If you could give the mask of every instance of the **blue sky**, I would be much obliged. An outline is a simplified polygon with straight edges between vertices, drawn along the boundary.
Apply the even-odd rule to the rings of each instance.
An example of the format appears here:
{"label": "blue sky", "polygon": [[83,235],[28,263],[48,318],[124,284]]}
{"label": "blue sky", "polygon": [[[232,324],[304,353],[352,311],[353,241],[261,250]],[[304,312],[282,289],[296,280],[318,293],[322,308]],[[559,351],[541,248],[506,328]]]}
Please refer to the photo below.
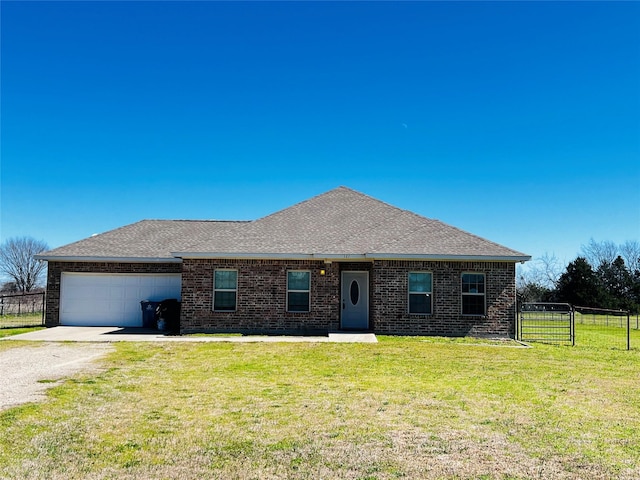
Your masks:
{"label": "blue sky", "polygon": [[619,242],[640,239],[640,2],[555,2],[255,3],[222,2],[1,2],[1,239],[28,234],[55,247],[146,218],[199,219],[255,219],[343,184],[400,207],[445,222],[536,257],[550,252],[568,263],[591,238]]}

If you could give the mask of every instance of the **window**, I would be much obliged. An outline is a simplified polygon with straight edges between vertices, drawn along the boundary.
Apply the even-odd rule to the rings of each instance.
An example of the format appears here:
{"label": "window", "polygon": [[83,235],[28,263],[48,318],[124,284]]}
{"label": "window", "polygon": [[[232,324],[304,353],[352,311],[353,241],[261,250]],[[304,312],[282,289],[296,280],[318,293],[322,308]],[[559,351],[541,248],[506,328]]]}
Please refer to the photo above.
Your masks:
{"label": "window", "polygon": [[310,312],[310,271],[289,271],[287,274],[287,311],[292,312]]}
{"label": "window", "polygon": [[485,275],[480,273],[466,273],[462,275],[462,315],[485,315]]}
{"label": "window", "polygon": [[410,272],[409,275],[408,287],[409,299],[409,314],[432,314],[432,274],[424,272]]}
{"label": "window", "polygon": [[215,270],[214,275],[214,303],[213,307],[214,311],[236,311],[237,295],[237,270]]}

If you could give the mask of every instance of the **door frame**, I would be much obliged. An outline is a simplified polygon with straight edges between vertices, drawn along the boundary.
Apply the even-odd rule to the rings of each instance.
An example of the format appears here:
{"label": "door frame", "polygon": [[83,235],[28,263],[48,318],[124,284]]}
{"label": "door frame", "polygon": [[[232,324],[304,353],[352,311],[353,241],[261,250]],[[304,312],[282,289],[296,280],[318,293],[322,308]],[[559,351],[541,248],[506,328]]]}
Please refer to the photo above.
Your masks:
{"label": "door frame", "polygon": [[[341,270],[340,285],[340,330],[369,330],[370,326],[370,278],[369,271],[365,270]],[[365,276],[364,287],[366,290],[366,326],[362,327],[345,327],[343,324],[342,306],[348,299],[344,297],[345,290],[344,287],[344,274],[361,274]],[[361,291],[360,295],[363,296]]]}

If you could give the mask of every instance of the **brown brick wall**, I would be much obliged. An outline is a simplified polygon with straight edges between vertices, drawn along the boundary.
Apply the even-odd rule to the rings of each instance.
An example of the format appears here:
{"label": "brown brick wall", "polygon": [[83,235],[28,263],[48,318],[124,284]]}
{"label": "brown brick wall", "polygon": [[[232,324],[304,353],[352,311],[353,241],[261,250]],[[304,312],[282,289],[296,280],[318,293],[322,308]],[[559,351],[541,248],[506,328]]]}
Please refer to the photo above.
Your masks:
{"label": "brown brick wall", "polygon": [[[308,333],[334,331],[340,329],[340,275],[342,271],[369,271],[370,329],[381,334],[432,335],[460,336],[465,335],[490,335],[515,336],[515,264],[504,262],[453,262],[411,261],[337,262],[326,264],[321,261],[262,260],[184,259],[183,264],[70,262],[49,262],[48,277],[46,323],[50,326],[59,324],[60,281],[62,272],[129,273],[182,273],[182,301],[181,328],[183,332],[225,332],[282,333],[297,332]],[[408,271],[427,271],[433,274],[433,313],[429,315],[408,315]],[[461,276],[463,272],[485,273],[487,314],[483,316],[461,316]],[[237,312],[213,312],[213,273],[216,268],[238,269]],[[286,312],[286,270],[309,270],[311,274],[311,312]]]}
{"label": "brown brick wall", "polygon": [[[368,271],[370,280],[370,330],[382,334],[463,336],[461,335],[490,335],[513,336],[515,332],[515,264],[502,262],[434,262],[412,261],[338,262],[327,264],[320,261],[232,260],[184,260],[183,268],[182,313],[182,332],[208,331],[215,332],[322,332],[338,330],[340,326],[340,275],[342,271]],[[462,316],[461,311],[461,276],[463,272],[477,272],[486,274],[486,296],[487,314],[483,316]],[[429,315],[408,315],[408,271],[427,271],[433,273],[433,313]],[[286,270],[311,270],[311,312],[286,313]],[[237,312],[213,312],[213,273],[216,268],[238,269]],[[322,268],[327,273],[320,275]]]}
{"label": "brown brick wall", "polygon": [[[504,262],[375,261],[373,265],[373,283],[371,317],[376,333],[385,334],[462,336],[467,335],[496,335],[513,337],[515,333],[515,264]],[[487,314],[483,316],[462,316],[461,311],[461,275],[466,272],[485,273]],[[432,273],[433,285],[433,310],[431,315],[416,315],[408,313],[408,275],[409,271],[423,271]]]}
{"label": "brown brick wall", "polygon": [[103,273],[181,273],[181,263],[121,263],[99,262],[64,262],[48,261],[48,267],[47,282],[45,322],[47,326],[54,326],[59,325],[60,289],[62,272]]}
{"label": "brown brick wall", "polygon": [[[181,327],[182,332],[200,332],[289,333],[293,332],[312,333],[324,333],[339,328],[339,263],[326,264],[322,261],[233,260],[186,259],[183,263]],[[238,269],[237,310],[233,312],[213,312],[213,292],[214,270],[219,268]],[[310,312],[286,312],[286,282],[288,270],[309,270],[311,274],[311,287]],[[325,271],[325,275],[320,274],[321,269]]]}

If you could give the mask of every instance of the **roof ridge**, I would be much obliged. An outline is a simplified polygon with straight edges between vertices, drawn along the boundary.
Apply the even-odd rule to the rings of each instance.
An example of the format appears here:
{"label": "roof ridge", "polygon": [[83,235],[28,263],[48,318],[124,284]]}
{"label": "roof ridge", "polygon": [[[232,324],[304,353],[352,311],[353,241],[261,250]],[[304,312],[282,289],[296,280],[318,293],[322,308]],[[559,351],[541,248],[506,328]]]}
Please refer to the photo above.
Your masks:
{"label": "roof ridge", "polygon": [[313,201],[319,198],[341,191],[347,191],[376,202],[398,211],[409,213],[415,216],[423,219],[432,220],[432,219],[406,209],[404,209],[379,199],[346,186],[340,184],[340,186],[301,201],[260,218],[253,220],[256,222],[275,216],[285,211]]}
{"label": "roof ridge", "polygon": [[318,194],[289,206],[281,209],[259,218],[254,220],[253,222],[259,222],[266,219],[273,217],[280,214],[285,211],[292,209],[304,204],[311,202],[311,201],[337,191],[344,189],[351,190],[346,187],[340,186],[325,192]]}
{"label": "roof ridge", "polygon": [[206,219],[144,219],[137,222],[133,224],[147,221],[160,222],[177,222],[210,223],[249,223],[254,220],[228,220]]}
{"label": "roof ridge", "polygon": [[364,193],[357,191],[347,187],[341,187],[363,196],[389,207],[404,213],[408,213],[412,215],[421,219],[434,220],[434,219],[419,214],[410,210],[404,209],[402,208]]}

